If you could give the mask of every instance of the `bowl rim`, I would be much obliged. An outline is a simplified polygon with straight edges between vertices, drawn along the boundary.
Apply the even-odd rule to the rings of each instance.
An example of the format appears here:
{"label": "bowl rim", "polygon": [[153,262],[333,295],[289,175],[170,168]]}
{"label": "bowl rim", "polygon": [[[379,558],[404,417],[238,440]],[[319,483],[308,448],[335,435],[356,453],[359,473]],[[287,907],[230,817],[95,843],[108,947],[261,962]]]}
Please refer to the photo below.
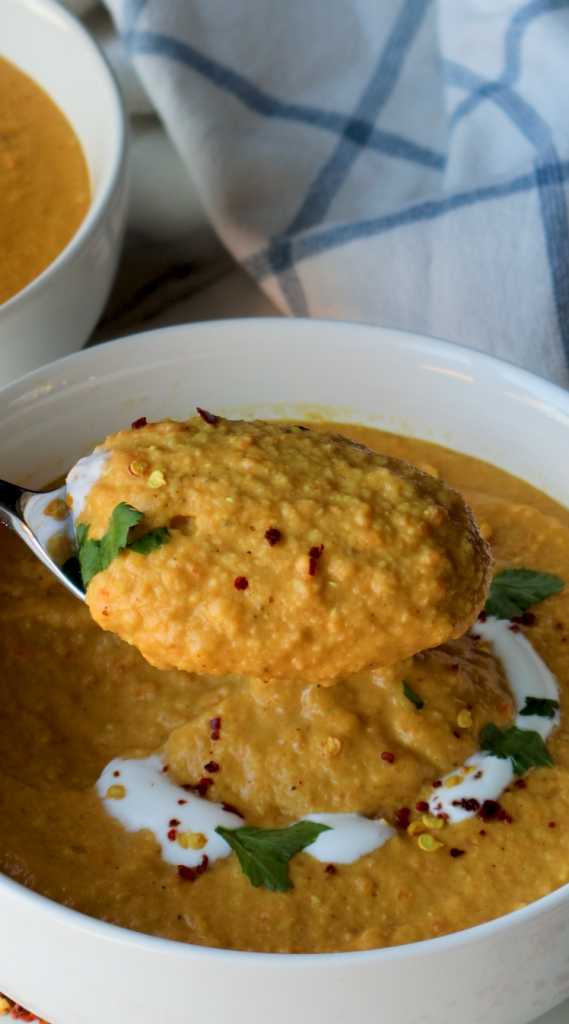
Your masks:
{"label": "bowl rim", "polygon": [[[40,894],[0,872],[0,902],[3,894],[27,907],[46,913],[62,926],[89,934],[92,938],[162,956],[172,954],[205,962],[211,960],[244,968],[251,966],[283,970],[307,970],[316,966],[323,969],[409,960],[415,957],[430,958],[448,950],[481,943],[519,926],[526,926],[569,900],[569,883],[520,908],[478,925],[438,937],[382,948],[330,953],[276,953],[236,950],[192,944],[139,932],[92,917]],[[118,350],[135,349],[142,339],[148,344],[158,335],[174,336],[192,330],[230,333],[236,327],[260,331],[268,325],[279,325],[278,330],[294,330],[297,325],[317,329],[323,325],[330,329],[396,334],[414,350],[421,349],[460,359],[461,352],[480,366],[496,369],[540,396],[548,416],[559,413],[566,426],[569,422],[569,391],[509,361],[462,344],[397,328],[351,321],[326,320],[321,318],[250,317],[203,321],[166,326],[120,338],[70,354],[35,370],[0,388],[0,406],[6,393],[15,392],[12,408],[16,411],[22,402],[39,396],[36,386],[26,394],[28,385],[37,385],[38,378],[57,375],[60,371],[100,354],[112,356]],[[70,386],[88,382],[86,377],[71,381],[62,379],[49,388],[52,397]],[[167,357],[159,347],[153,361],[163,362]],[[51,5],[54,0],[33,0]]]}
{"label": "bowl rim", "polygon": [[[74,33],[74,40],[89,49],[106,77],[110,99],[115,105],[113,121],[109,126],[109,137],[113,143],[113,150],[108,167],[97,192],[92,198],[86,214],[75,233],[61,252],[38,276],[0,305],[0,319],[11,314],[20,303],[24,303],[51,286],[53,278],[72,261],[78,251],[86,245],[91,235],[103,217],[112,200],[127,166],[128,146],[128,122],[122,94],[114,70],[102,49],[78,18],[56,0],[18,0],[18,5],[27,7],[32,16],[48,16],[51,23],[59,23],[67,30]],[[0,44],[0,57],[3,49]]]}

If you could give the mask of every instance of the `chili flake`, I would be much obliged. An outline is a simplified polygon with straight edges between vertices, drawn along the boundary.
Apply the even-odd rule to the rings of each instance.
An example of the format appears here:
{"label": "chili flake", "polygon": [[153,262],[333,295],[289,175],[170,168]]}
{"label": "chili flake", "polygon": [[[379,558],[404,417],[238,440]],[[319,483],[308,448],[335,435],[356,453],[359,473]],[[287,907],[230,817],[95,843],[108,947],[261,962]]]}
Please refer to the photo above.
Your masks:
{"label": "chili flake", "polygon": [[183,865],[178,865],[178,875],[182,880],[191,882],[195,881],[197,875],[197,871],[190,867]]}
{"label": "chili flake", "polygon": [[554,828],[556,827],[556,823],[554,822],[549,822],[549,828]]}
{"label": "chili flake", "polygon": [[168,840],[171,841],[175,841],[177,837],[177,831],[174,827],[168,831],[167,836]]}
{"label": "chili flake", "polygon": [[420,813],[427,813],[429,810],[429,806],[428,802],[424,801],[418,801],[415,806],[416,811]]}
{"label": "chili flake", "polygon": [[244,820],[244,815],[238,810],[234,806],[224,802],[221,805],[224,810],[235,815]]}
{"label": "chili flake", "polygon": [[214,426],[217,422],[217,417],[213,414],[197,406],[197,411],[200,417],[207,423]]}
{"label": "chili flake", "polygon": [[247,578],[243,576],[237,576],[234,581],[234,585],[235,589],[239,591],[243,591],[247,589],[249,585]]}
{"label": "chili flake", "polygon": [[147,418],[143,416],[135,420],[131,425],[131,429],[139,429],[147,425]]}
{"label": "chili flake", "polygon": [[215,773],[220,770],[220,766],[214,761],[210,761],[204,766],[205,770],[211,773]]}
{"label": "chili flake", "polygon": [[281,539],[281,533],[278,528],[270,527],[265,531],[264,538],[268,543],[271,547],[277,544]]}
{"label": "chili flake", "polygon": [[176,827],[180,825],[180,821],[178,821],[178,820],[174,818],[169,821],[169,826],[172,827]]}
{"label": "chili flake", "polygon": [[328,864],[325,869],[325,873],[328,875],[335,875],[337,870],[334,864]]}
{"label": "chili flake", "polygon": [[390,764],[394,763],[395,759],[395,755],[394,754],[387,751],[383,751],[381,755],[382,759]]}
{"label": "chili flake", "polygon": [[396,813],[396,823],[400,828],[407,829],[409,825],[410,808],[406,807],[401,807]]}
{"label": "chili flake", "polygon": [[482,821],[486,822],[497,819],[501,809],[499,802],[491,800],[485,800],[483,803],[479,813],[479,817]]}
{"label": "chili flake", "polygon": [[465,851],[457,848],[451,848],[449,852],[451,857],[456,858],[461,856],[465,854]]}

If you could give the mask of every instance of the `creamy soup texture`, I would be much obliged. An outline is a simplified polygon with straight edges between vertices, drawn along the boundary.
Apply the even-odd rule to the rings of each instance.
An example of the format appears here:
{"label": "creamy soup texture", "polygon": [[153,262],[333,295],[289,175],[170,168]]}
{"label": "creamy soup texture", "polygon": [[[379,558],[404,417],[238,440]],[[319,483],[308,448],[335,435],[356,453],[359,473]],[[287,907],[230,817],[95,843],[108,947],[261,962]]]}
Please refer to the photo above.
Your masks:
{"label": "creamy soup texture", "polygon": [[[385,667],[363,670],[328,687],[304,681],[155,669],[131,646],[95,623],[88,610],[56,583],[15,536],[0,531],[1,580],[0,737],[3,754],[0,770],[0,870],[36,891],[90,915],[142,932],[202,945],[274,952],[328,952],[372,948],[418,941],[470,927],[522,907],[569,881],[569,756],[567,648],[569,641],[569,601],[564,591],[535,604],[519,624],[489,619],[463,636]],[[569,579],[569,513],[532,487],[487,464],[428,443],[350,425],[323,425],[427,471],[462,492],[491,548],[497,570],[524,567]],[[254,887],[212,825],[282,828],[305,819],[329,821],[332,829],[289,861],[290,889],[282,893]],[[490,724],[502,730],[514,725],[541,729],[552,764],[515,776],[509,760],[493,760],[505,773],[497,791],[488,789],[479,734]],[[559,699],[560,708],[551,719],[520,719],[520,699],[527,693]],[[362,826],[356,842],[352,831],[342,847],[341,829],[355,821]]]}
{"label": "creamy soup texture", "polygon": [[47,94],[31,78],[0,56],[0,304],[5,302],[31,282],[57,257],[74,235],[86,214],[90,200],[89,174],[81,146],[67,119]]}

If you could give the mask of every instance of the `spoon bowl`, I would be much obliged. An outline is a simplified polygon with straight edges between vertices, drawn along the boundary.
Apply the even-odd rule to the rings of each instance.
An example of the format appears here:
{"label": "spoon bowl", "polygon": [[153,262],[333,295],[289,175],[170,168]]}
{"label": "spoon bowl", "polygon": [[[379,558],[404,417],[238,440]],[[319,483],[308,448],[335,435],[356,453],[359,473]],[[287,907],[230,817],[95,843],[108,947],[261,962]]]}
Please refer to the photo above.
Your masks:
{"label": "spoon bowl", "polygon": [[75,549],[75,534],[72,517],[65,502],[66,489],[65,485],[51,491],[43,492],[28,490],[0,479],[0,522],[14,530],[53,575],[61,583],[77,598],[84,602],[85,594],[63,569],[66,559],[73,556]]}

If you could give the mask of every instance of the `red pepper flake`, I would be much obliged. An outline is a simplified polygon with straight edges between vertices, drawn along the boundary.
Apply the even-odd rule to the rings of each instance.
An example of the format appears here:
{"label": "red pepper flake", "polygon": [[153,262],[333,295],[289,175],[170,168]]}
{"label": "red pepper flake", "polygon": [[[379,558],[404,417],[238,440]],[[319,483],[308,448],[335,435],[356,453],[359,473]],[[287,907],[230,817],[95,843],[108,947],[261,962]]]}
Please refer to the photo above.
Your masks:
{"label": "red pepper flake", "polygon": [[382,759],[390,764],[394,763],[395,759],[395,755],[394,754],[387,751],[383,751],[381,755]]}
{"label": "red pepper flake", "polygon": [[223,802],[221,806],[226,811],[234,814],[240,818],[244,820],[244,815],[238,810],[234,806],[227,803]]}
{"label": "red pepper flake", "polygon": [[210,740],[213,742],[219,740],[220,735],[219,730],[214,730],[210,735]]}
{"label": "red pepper flake", "polygon": [[178,875],[182,880],[187,881],[194,882],[197,876],[197,871],[190,867],[183,865],[178,865]]}
{"label": "red pepper flake", "polygon": [[520,626],[514,624],[514,625],[509,626],[509,628],[512,632],[516,633],[520,633],[521,631]]}
{"label": "red pepper flake", "polygon": [[435,788],[440,788],[442,785],[442,781],[440,780],[435,780],[434,782],[433,780],[432,787]]}
{"label": "red pepper flake", "polygon": [[519,779],[515,781],[515,785],[517,789],[522,789],[526,788],[526,783],[523,779]]}
{"label": "red pepper flake", "polygon": [[147,425],[147,420],[144,416],[135,420],[131,425],[131,429],[139,429]]}
{"label": "red pepper flake", "polygon": [[113,772],[113,776],[115,777],[119,777],[120,775],[120,771],[117,770]]}
{"label": "red pepper flake", "polygon": [[180,825],[180,821],[174,818],[169,821],[169,824],[170,828],[176,827]]}
{"label": "red pepper flake", "polygon": [[465,854],[465,851],[457,848],[451,848],[449,852],[451,857],[456,858],[461,856]]}
{"label": "red pepper flake", "polygon": [[221,724],[221,717],[216,717],[209,720],[209,726],[212,731],[220,730]]}
{"label": "red pepper flake", "polygon": [[173,828],[169,830],[167,834],[167,838],[171,841],[175,841],[177,836],[177,832],[176,828]]}
{"label": "red pepper flake", "polygon": [[169,765],[165,765],[162,769],[162,773],[167,773],[169,770]]}
{"label": "red pepper flake", "polygon": [[328,875],[332,875],[336,874],[336,870],[337,870],[334,864],[328,864],[325,869],[325,873]]}
{"label": "red pepper flake", "polygon": [[207,771],[211,773],[215,773],[220,770],[220,766],[214,761],[209,761],[204,767]]}
{"label": "red pepper flake", "polygon": [[234,585],[235,589],[239,591],[243,591],[247,589],[249,584],[247,578],[243,576],[237,576],[234,581]]}
{"label": "red pepper flake", "polygon": [[407,807],[401,807],[396,813],[396,823],[398,827],[405,829],[409,826],[410,809]]}
{"label": "red pepper flake", "polygon": [[14,1004],[11,1008],[10,1014],[11,1018],[27,1022],[36,1021],[36,1015],[28,1011],[18,1004]]}
{"label": "red pepper flake", "polygon": [[487,618],[487,614],[485,610],[482,610],[479,615],[478,617],[478,621],[485,622],[486,622]]}
{"label": "red pepper flake", "polygon": [[204,797],[209,787],[214,784],[213,780],[209,778],[201,778],[198,784],[183,784],[181,788],[189,792],[199,795],[200,797]]}
{"label": "red pepper flake", "polygon": [[452,806],[460,807],[468,811],[472,812],[476,812],[480,810],[480,804],[478,800],[474,798],[463,798],[459,800],[452,801]]}
{"label": "red pepper flake", "polygon": [[187,800],[184,799],[180,799],[177,801],[179,805],[183,805],[187,804]]}
{"label": "red pepper flake", "polygon": [[274,527],[269,527],[264,534],[264,538],[268,543],[271,547],[277,544],[281,539],[281,533],[279,529]]}
{"label": "red pepper flake", "polygon": [[106,607],[102,609],[102,615],[107,616],[108,616],[108,611]]}
{"label": "red pepper flake", "polygon": [[536,615],[531,612],[525,612],[520,616],[512,616],[511,621],[515,623],[528,626],[532,626],[536,620]]}
{"label": "red pepper flake", "polygon": [[479,813],[479,817],[482,821],[486,822],[497,819],[502,809],[497,801],[489,800],[485,800],[483,803]]}
{"label": "red pepper flake", "polygon": [[554,822],[549,822],[549,828],[554,828],[556,827],[556,823]]}
{"label": "red pepper flake", "polygon": [[217,417],[213,414],[197,406],[197,411],[200,417],[207,423],[214,426],[217,422]]}
{"label": "red pepper flake", "polygon": [[486,837],[486,831],[484,830],[480,830],[479,833],[480,836]]}
{"label": "red pepper flake", "polygon": [[474,776],[474,779],[478,779],[482,777],[483,773],[482,771],[478,771]]}
{"label": "red pepper flake", "polygon": [[449,816],[446,812],[441,812],[435,816],[439,819],[448,820]]}
{"label": "red pepper flake", "polygon": [[197,874],[203,874],[207,871],[209,863],[208,856],[204,854],[200,865],[196,868]]}
{"label": "red pepper flake", "polygon": [[309,552],[309,567],[308,571],[310,576],[314,576],[316,572],[317,563],[324,549],[324,545],[322,543],[319,547],[315,546],[312,547]]}
{"label": "red pepper flake", "polygon": [[557,624],[556,622],[556,627],[554,627],[561,631],[564,627],[563,628],[563,623],[559,622]]}
{"label": "red pepper flake", "polygon": [[453,731],[453,735],[458,739],[462,739],[462,735],[458,732],[457,731]]}
{"label": "red pepper flake", "polygon": [[456,663],[454,663],[450,665],[450,669],[453,671],[458,671],[459,669],[459,665]]}
{"label": "red pepper flake", "polygon": [[429,806],[428,802],[424,801],[418,801],[415,806],[416,811],[420,813],[427,813],[429,810]]}

